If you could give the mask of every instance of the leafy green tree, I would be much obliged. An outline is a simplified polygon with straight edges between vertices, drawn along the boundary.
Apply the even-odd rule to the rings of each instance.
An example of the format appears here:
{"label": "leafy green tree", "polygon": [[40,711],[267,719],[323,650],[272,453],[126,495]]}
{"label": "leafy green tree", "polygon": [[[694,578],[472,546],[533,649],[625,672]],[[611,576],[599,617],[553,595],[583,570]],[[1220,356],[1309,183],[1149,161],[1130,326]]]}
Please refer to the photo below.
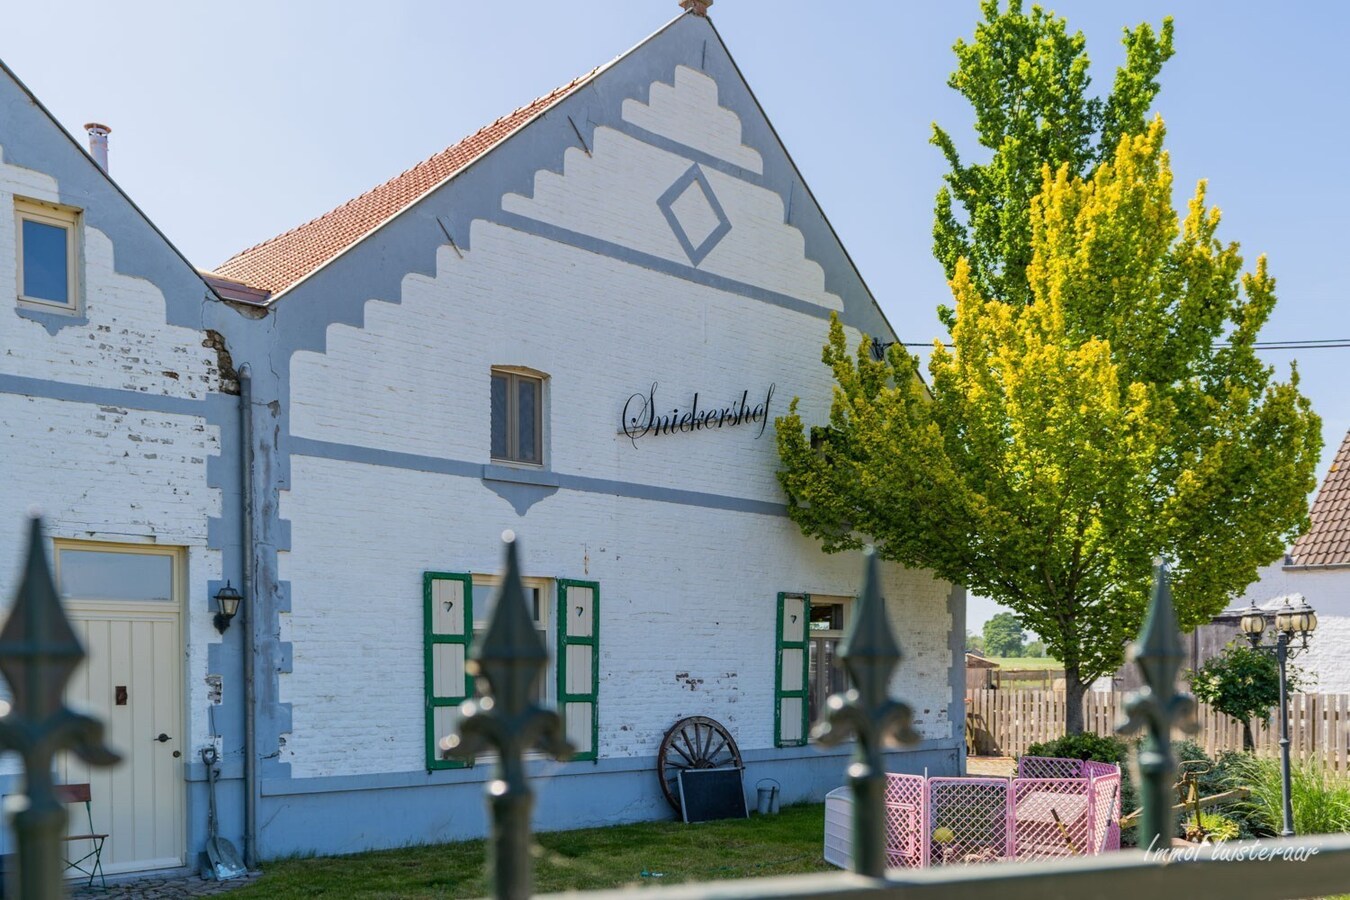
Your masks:
{"label": "leafy green tree", "polygon": [[929,362],[930,389],[916,376],[917,360],[896,345],[874,360],[865,334],[853,354],[835,317],[822,357],[837,382],[828,422],[807,430],[795,402],[777,424],[782,486],[794,521],[831,552],[874,544],[882,557],[929,570],[1013,610],[1065,667],[1068,733],[1083,730],[1082,695],[1091,681],[1116,669],[1142,621],[1155,556],[1169,559],[1176,610],[1184,629],[1210,619],[1304,528],[1321,442],[1319,420],[1292,380],[1280,383],[1252,347],[1276,300],[1264,257],[1245,274],[1237,245],[1218,241],[1219,212],[1205,206],[1205,184],[1200,182],[1181,223],[1171,203],[1172,177],[1159,118],[1143,134],[1122,136],[1113,157],[1082,179],[1066,165],[1043,169],[1042,190],[1030,205],[1031,257],[1026,269],[1029,303],[1005,302],[985,296],[966,261],[958,261],[951,284],[956,305],[951,349],[938,343]]}
{"label": "leafy green tree", "polygon": [[[1117,70],[1112,90],[1105,98],[1089,96],[1089,62],[1082,33],[1068,34],[1065,20],[1034,6],[1024,15],[1020,0],[1010,0],[1007,11],[1001,13],[999,0],[986,0],[980,5],[985,20],[977,25],[974,42],[958,40],[953,48],[959,64],[948,83],[973,105],[977,142],[991,153],[987,163],[964,163],[950,134],[935,124],[931,141],[941,149],[951,169],[935,201],[934,252],[951,280],[961,259],[967,261],[969,279],[981,296],[1023,306],[1033,298],[1025,271],[1032,259],[1031,201],[1042,189],[1043,166],[1055,171],[1066,165],[1070,177],[1084,177],[1115,152],[1121,136],[1143,132],[1147,113],[1159,89],[1157,78],[1163,65],[1173,55],[1173,25],[1167,18],[1157,33],[1146,22],[1125,33],[1126,62]],[[942,317],[950,329],[953,311],[942,307]]]}
{"label": "leafy green tree", "polygon": [[966,644],[965,648],[967,652],[978,652],[982,654],[986,652],[985,642],[983,637],[968,629],[966,633]]}
{"label": "leafy green tree", "polygon": [[[1279,703],[1279,667],[1274,655],[1255,649],[1240,641],[1234,641],[1225,648],[1224,652],[1206,661],[1196,670],[1186,673],[1194,696],[1224,714],[1241,721],[1244,729],[1244,750],[1254,750],[1254,740],[1251,723],[1254,718],[1267,727],[1272,710]],[[1305,678],[1301,670],[1292,665],[1287,665],[1288,690],[1295,693],[1304,685]]]}
{"label": "leafy green tree", "polygon": [[1030,658],[1044,658],[1046,655],[1045,645],[1041,640],[1028,642],[1023,651],[1024,656]]}
{"label": "leafy green tree", "polygon": [[1000,612],[986,621],[983,627],[984,642],[989,655],[997,657],[1018,657],[1022,655],[1025,637],[1020,620],[1013,612]]}

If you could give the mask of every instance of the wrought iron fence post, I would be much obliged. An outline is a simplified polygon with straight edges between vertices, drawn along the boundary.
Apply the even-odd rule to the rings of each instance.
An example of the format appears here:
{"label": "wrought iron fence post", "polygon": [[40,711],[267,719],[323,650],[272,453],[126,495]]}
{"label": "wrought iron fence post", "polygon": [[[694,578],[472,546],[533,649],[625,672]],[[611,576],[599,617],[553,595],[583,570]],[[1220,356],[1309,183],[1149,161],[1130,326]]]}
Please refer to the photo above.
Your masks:
{"label": "wrought iron fence post", "polygon": [[853,871],[869,877],[882,877],[887,867],[885,794],[886,778],[882,748],[885,738],[893,734],[901,744],[916,743],[920,737],[912,730],[912,712],[909,706],[891,699],[888,693],[889,681],[902,656],[891,627],[881,592],[877,557],[873,548],[865,549],[865,582],[853,621],[838,654],[855,687],[827,699],[825,715],[813,731],[813,736],[826,745],[838,744],[851,736],[856,737],[854,756],[847,772],[854,796],[853,825]]}
{"label": "wrought iron fence post", "polygon": [[1144,685],[1128,697],[1125,703],[1126,720],[1117,727],[1118,733],[1127,734],[1143,730],[1143,739],[1138,754],[1142,814],[1138,844],[1145,849],[1169,849],[1175,832],[1175,819],[1172,809],[1171,795],[1175,779],[1176,762],[1171,747],[1171,731],[1175,726],[1191,734],[1198,730],[1194,699],[1176,691],[1176,677],[1185,659],[1165,565],[1160,560],[1155,566],[1155,578],[1150,605],[1138,640],[1131,644],[1128,655],[1141,669]]}
{"label": "wrought iron fence post", "polygon": [[43,549],[41,521],[36,516],[31,520],[25,570],[8,619],[0,633],[0,667],[13,695],[12,709],[0,720],[0,747],[21,753],[25,775],[26,806],[13,817],[19,860],[19,896],[25,900],[54,900],[64,895],[61,843],[67,820],[64,804],[57,797],[52,778],[53,757],[68,749],[93,766],[111,766],[120,758],[104,745],[102,722],[68,709],[62,699],[66,684],[86,655],[59,601]]}
{"label": "wrought iron fence post", "polygon": [[487,784],[492,827],[488,853],[495,897],[519,900],[529,897],[532,889],[530,838],[533,797],[524,768],[523,754],[537,745],[556,758],[567,759],[573,751],[566,739],[562,719],[555,710],[542,708],[534,702],[536,685],[548,663],[548,651],[535,629],[533,619],[526,606],[519,573],[518,554],[513,532],[503,534],[506,545],[506,571],[487,633],[470,660],[469,674],[486,679],[488,689],[481,699],[467,701],[459,707],[463,716],[457,733],[446,738],[441,749],[445,756],[470,760],[491,746],[498,750],[497,777]]}

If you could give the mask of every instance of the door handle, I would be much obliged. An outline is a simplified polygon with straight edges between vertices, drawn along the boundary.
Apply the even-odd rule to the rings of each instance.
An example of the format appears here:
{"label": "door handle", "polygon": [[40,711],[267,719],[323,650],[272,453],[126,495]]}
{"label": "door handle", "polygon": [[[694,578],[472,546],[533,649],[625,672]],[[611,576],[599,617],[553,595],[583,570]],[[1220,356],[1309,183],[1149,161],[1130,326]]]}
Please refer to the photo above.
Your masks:
{"label": "door handle", "polygon": [[172,739],[165,733],[160,733],[154,740],[160,743],[164,743],[169,741]]}

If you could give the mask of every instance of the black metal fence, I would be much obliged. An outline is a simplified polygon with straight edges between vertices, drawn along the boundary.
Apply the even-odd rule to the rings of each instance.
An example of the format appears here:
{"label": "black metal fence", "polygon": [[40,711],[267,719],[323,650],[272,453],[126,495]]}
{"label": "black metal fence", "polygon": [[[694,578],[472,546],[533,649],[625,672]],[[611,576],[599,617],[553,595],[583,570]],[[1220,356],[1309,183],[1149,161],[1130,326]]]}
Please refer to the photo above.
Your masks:
{"label": "black metal fence", "polygon": [[[1130,654],[1144,684],[1128,701],[1121,732],[1144,734],[1137,761],[1142,807],[1140,850],[1051,862],[972,865],[919,870],[886,870],[883,743],[914,743],[910,707],[889,697],[888,686],[902,655],[881,596],[876,557],[867,553],[864,588],[840,655],[855,688],[831,697],[814,737],[827,745],[853,738],[855,755],[847,773],[853,794],[853,872],[674,886],[642,891],[669,900],[698,897],[845,897],[862,894],[901,898],[1036,900],[1095,897],[1233,897],[1245,900],[1315,896],[1350,891],[1350,835],[1240,842],[1172,853],[1175,825],[1171,796],[1176,767],[1170,743],[1172,729],[1194,723],[1194,701],[1176,692],[1175,680],[1184,658],[1165,568],[1159,565],[1146,623]],[[0,747],[20,753],[26,775],[27,805],[12,818],[18,846],[19,897],[34,900],[62,897],[61,844],[67,817],[52,780],[53,757],[70,750],[92,765],[112,765],[118,759],[103,743],[103,724],[65,708],[61,694],[84,654],[59,601],[43,549],[40,521],[31,524],[24,577],[0,637],[0,668],[13,694],[12,710],[0,720]],[[487,683],[483,697],[464,703],[460,728],[440,749],[448,756],[472,757],[489,748],[497,750],[497,776],[486,785],[492,826],[489,850],[494,893],[498,898],[525,898],[531,894],[530,817],[534,799],[522,761],[526,752],[538,748],[560,759],[570,754],[560,715],[535,703],[535,685],[548,665],[548,653],[533,626],[520,581],[517,544],[507,540],[506,572],[490,625],[471,662],[473,673]],[[594,898],[626,896],[628,892],[598,892]]]}

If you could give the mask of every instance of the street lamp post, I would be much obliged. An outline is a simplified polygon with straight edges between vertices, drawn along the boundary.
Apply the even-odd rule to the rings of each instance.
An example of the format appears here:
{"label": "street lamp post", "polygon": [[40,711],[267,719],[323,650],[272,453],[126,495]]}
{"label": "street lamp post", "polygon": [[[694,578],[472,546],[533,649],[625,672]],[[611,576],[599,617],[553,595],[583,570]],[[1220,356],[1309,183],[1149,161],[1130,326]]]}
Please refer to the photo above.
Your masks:
{"label": "street lamp post", "polygon": [[[1291,769],[1288,724],[1287,661],[1308,648],[1308,636],[1316,629],[1317,621],[1316,613],[1301,595],[1284,596],[1284,605],[1277,610],[1273,617],[1276,635],[1274,645],[1264,644],[1262,638],[1266,630],[1267,614],[1253,603],[1243,614],[1240,620],[1240,626],[1252,648],[1275,655],[1279,670],[1279,703],[1283,820],[1281,836],[1294,836],[1291,794]],[[1301,644],[1294,648],[1292,641],[1297,635]],[[1292,604],[1296,598],[1298,606]]]}

